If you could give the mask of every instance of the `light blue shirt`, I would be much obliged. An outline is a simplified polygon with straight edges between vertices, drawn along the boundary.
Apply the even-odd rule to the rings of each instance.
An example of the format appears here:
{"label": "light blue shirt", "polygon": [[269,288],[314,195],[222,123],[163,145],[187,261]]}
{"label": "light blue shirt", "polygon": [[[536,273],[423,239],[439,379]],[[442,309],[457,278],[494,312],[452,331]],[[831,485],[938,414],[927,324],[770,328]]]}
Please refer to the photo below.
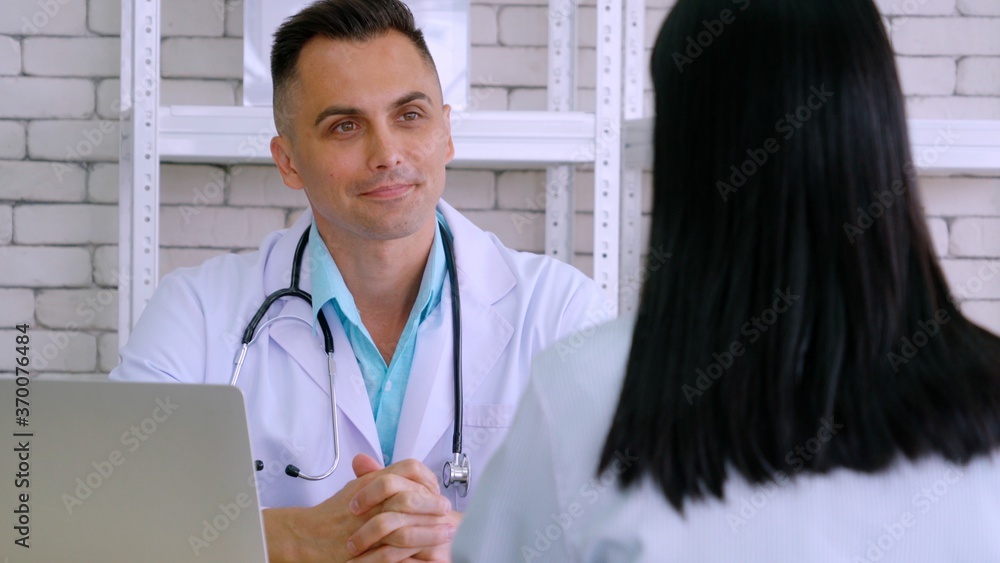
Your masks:
{"label": "light blue shirt", "polygon": [[[447,271],[445,252],[439,229],[435,229],[435,235],[416,299],[388,367],[362,320],[352,295],[347,287],[342,275],[313,223],[310,229],[309,248],[312,272],[313,320],[315,330],[319,330],[317,318],[321,308],[328,319],[334,311],[345,330],[365,382],[375,421],[385,466],[392,464],[395,440],[416,344],[418,328],[440,302],[444,279]],[[444,217],[438,212],[436,221],[445,226]]]}

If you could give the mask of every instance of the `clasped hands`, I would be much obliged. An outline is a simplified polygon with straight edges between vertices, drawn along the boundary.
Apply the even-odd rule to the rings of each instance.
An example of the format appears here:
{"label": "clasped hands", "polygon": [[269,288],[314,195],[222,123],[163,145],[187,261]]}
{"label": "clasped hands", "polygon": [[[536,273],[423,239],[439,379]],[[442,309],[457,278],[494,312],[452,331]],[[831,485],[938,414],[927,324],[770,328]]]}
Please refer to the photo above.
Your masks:
{"label": "clasped hands", "polygon": [[286,561],[325,561],[367,563],[413,561],[450,561],[451,541],[461,519],[461,514],[453,511],[449,500],[441,495],[436,476],[423,464],[415,460],[405,460],[383,468],[371,457],[361,454],[352,459],[352,467],[357,478],[350,482],[340,491],[319,505],[309,508],[280,508],[263,510],[263,516],[271,563]]}

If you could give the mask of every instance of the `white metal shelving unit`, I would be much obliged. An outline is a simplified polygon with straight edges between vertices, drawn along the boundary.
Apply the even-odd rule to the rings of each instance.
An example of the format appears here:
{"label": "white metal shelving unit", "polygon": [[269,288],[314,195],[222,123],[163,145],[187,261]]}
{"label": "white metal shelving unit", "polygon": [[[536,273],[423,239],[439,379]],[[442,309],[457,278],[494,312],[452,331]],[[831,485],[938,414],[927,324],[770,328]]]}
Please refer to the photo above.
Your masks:
{"label": "white metal shelving unit", "polygon": [[[652,156],[652,119],[643,119],[645,66],[645,0],[597,0],[597,54],[596,113],[575,112],[576,25],[578,0],[550,0],[548,112],[455,112],[452,118],[457,164],[502,168],[547,167],[546,200],[546,253],[567,262],[573,258],[573,166],[583,164],[594,166],[594,277],[604,290],[611,313],[634,311],[641,272],[640,256],[642,170],[650,167]],[[174,106],[159,106],[160,0],[124,0],[122,10],[122,161],[120,183],[120,223],[119,342],[123,345],[158,281],[159,161],[227,164],[271,162],[268,145],[274,131],[270,108]],[[915,121],[910,122],[914,158],[922,172],[933,174],[983,174],[1000,172],[1000,121]]]}

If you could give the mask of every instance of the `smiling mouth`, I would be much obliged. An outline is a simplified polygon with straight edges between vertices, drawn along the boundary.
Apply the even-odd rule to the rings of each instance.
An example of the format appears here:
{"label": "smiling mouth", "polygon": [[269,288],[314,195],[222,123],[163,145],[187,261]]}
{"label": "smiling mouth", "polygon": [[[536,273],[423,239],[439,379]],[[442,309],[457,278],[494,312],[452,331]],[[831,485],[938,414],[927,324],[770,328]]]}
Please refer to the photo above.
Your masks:
{"label": "smiling mouth", "polygon": [[394,199],[407,194],[415,187],[415,184],[395,184],[391,185],[383,186],[361,194],[361,196],[373,199],[383,200]]}

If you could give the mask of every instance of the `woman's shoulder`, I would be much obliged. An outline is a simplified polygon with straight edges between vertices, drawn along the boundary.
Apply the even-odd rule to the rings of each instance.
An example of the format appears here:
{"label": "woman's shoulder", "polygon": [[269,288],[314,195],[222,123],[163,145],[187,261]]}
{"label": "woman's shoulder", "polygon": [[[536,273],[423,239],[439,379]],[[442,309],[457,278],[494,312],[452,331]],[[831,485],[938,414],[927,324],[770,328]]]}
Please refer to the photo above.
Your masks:
{"label": "woman's shoulder", "polygon": [[567,378],[580,370],[589,371],[621,365],[626,361],[631,347],[632,333],[636,319],[635,314],[628,314],[604,323],[588,326],[560,340],[537,355],[534,361],[536,372],[542,374],[544,379],[552,378],[549,374],[557,374]]}

